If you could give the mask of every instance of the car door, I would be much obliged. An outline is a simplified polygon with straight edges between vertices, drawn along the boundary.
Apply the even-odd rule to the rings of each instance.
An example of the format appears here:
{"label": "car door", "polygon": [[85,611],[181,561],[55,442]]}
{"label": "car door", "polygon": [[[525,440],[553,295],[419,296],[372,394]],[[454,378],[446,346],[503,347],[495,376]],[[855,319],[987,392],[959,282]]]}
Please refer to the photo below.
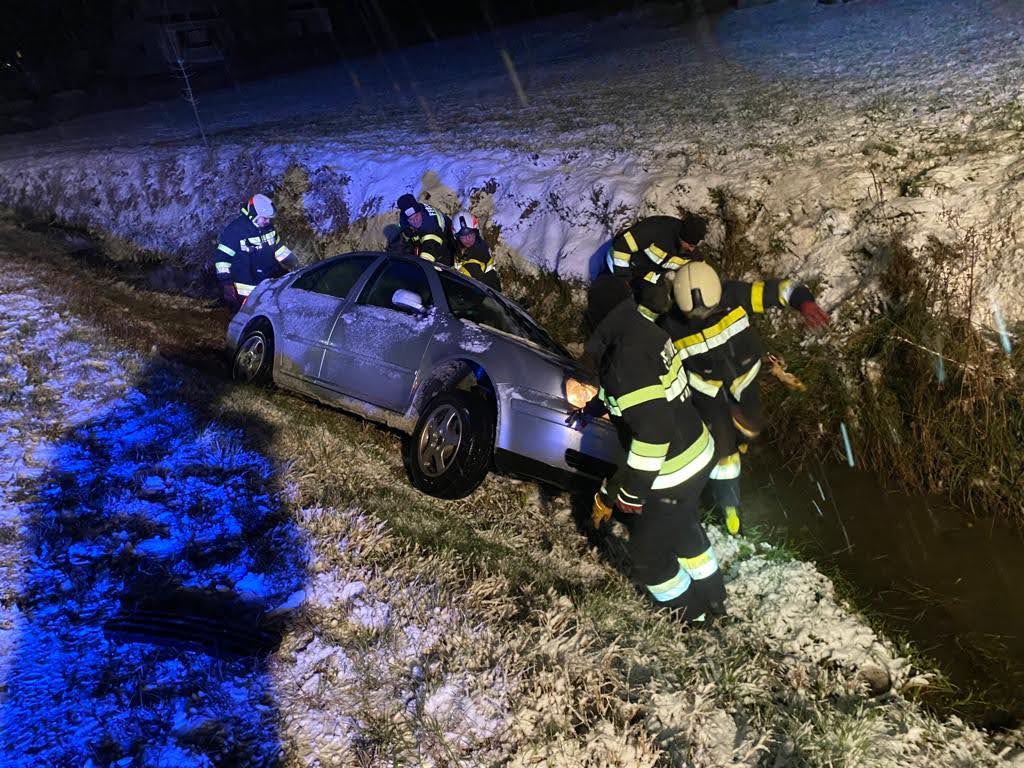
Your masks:
{"label": "car door", "polygon": [[279,316],[281,320],[279,372],[287,375],[315,381],[320,375],[324,352],[329,342],[331,333],[350,292],[363,274],[380,256],[376,254],[358,254],[333,260],[304,272],[289,286],[284,289],[278,299]]}
{"label": "car door", "polygon": [[[397,412],[404,412],[408,406],[414,382],[427,347],[442,324],[439,311],[435,308],[425,261],[393,258],[381,264],[362,290],[358,299],[344,310],[334,328],[326,351],[321,379],[323,385],[342,393]],[[424,311],[418,312],[396,306],[392,300],[397,290],[409,291],[420,299]]]}

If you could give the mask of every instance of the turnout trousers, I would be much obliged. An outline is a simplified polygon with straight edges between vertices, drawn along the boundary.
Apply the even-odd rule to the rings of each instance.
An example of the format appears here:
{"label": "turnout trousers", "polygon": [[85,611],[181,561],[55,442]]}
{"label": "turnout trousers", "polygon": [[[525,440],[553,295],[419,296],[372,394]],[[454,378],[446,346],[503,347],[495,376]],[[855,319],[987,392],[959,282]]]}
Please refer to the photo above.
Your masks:
{"label": "turnout trousers", "polygon": [[700,521],[699,498],[713,465],[709,465],[681,485],[649,497],[639,515],[620,515],[631,536],[626,547],[632,563],[632,578],[642,584],[657,606],[680,611],[684,622],[702,621],[708,613],[722,614],[725,595],[723,579],[711,545]]}
{"label": "turnout trousers", "polygon": [[745,450],[748,443],[759,435],[765,424],[764,412],[756,381],[743,391],[739,400],[734,400],[723,386],[713,398],[698,391],[693,392],[693,403],[713,436],[716,448],[716,463],[712,471],[708,485],[713,504],[721,509],[741,506],[739,479],[741,472],[741,452]]}

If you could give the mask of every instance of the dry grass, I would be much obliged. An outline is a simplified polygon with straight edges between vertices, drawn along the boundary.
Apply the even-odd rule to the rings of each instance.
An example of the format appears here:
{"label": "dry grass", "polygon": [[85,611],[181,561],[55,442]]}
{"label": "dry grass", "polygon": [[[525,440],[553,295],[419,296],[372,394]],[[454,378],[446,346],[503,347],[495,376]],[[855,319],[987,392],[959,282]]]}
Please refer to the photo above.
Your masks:
{"label": "dry grass", "polygon": [[[801,346],[791,323],[773,322],[775,345],[808,386],[808,393],[790,393],[777,386],[767,387],[768,407],[775,413],[774,436],[786,454],[802,460],[825,447],[841,459],[843,448],[835,439],[840,421],[852,431],[861,464],[894,479],[906,490],[949,496],[962,502],[975,516],[1000,515],[1024,525],[1024,482],[1018,469],[1024,462],[1024,355],[1018,348],[1006,355],[995,336],[977,324],[985,316],[974,304],[973,272],[983,236],[969,230],[954,244],[931,243],[922,254],[913,254],[898,238],[890,241],[888,265],[879,278],[886,303],[864,324],[827,348]],[[837,360],[835,348],[844,350]]]}

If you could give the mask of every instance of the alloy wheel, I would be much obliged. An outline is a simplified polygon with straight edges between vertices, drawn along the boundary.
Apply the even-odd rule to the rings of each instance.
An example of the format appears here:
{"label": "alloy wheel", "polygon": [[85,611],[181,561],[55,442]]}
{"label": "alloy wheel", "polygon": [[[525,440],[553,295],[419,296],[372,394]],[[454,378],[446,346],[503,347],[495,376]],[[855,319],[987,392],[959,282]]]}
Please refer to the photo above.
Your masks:
{"label": "alloy wheel", "polygon": [[420,435],[417,448],[419,464],[425,474],[431,477],[437,477],[445,473],[450,467],[459,450],[464,432],[462,417],[456,408],[449,404],[443,404],[434,410],[428,417]]}
{"label": "alloy wheel", "polygon": [[235,373],[246,381],[253,381],[258,374],[263,364],[266,351],[266,345],[261,335],[253,335],[243,341],[235,360]]}

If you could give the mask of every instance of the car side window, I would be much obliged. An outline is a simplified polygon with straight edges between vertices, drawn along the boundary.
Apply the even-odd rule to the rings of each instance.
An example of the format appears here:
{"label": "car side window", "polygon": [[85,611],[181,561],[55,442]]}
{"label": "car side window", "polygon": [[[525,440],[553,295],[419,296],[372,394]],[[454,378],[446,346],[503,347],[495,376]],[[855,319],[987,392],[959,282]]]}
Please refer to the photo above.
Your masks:
{"label": "car side window", "polygon": [[393,308],[392,299],[395,292],[400,289],[411,291],[419,296],[425,308],[432,304],[432,295],[424,270],[420,263],[396,259],[385,263],[371,279],[359,300],[359,304],[389,308]]}
{"label": "car side window", "polygon": [[344,299],[366,269],[376,260],[377,256],[371,254],[344,258],[321,267],[310,270],[302,275],[293,283],[292,287]]}
{"label": "car side window", "polygon": [[451,273],[439,272],[439,279],[450,310],[455,317],[467,320],[505,332],[530,341],[557,355],[569,357],[569,353],[552,339],[549,334],[527,315],[492,292],[485,290],[473,283]]}
{"label": "car side window", "polygon": [[522,335],[514,325],[504,309],[494,297],[470,283],[443,273],[440,277],[443,289],[451,311],[454,316],[518,335]]}

